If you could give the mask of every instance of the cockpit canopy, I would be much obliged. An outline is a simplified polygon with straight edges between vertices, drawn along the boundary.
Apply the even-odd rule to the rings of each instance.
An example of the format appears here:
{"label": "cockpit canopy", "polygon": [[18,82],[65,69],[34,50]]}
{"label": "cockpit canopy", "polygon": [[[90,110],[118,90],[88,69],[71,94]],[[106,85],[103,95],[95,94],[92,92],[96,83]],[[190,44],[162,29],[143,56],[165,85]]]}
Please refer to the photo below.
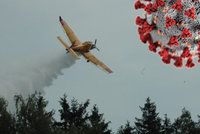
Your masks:
{"label": "cockpit canopy", "polygon": [[94,44],[90,41],[87,41],[82,44],[84,45],[90,45]]}

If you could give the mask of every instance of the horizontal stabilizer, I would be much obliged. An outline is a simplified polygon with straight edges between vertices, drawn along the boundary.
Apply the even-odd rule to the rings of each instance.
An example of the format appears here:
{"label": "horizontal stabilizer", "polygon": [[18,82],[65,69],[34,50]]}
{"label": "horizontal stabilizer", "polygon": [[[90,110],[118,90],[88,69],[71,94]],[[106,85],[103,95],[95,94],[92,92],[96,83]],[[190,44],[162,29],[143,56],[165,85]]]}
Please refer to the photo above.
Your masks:
{"label": "horizontal stabilizer", "polygon": [[77,59],[81,59],[80,58],[76,53],[77,52],[73,52],[75,51],[68,46],[70,45],[66,45],[68,44],[64,42],[61,37],[58,36],[57,38],[65,48],[69,53]]}

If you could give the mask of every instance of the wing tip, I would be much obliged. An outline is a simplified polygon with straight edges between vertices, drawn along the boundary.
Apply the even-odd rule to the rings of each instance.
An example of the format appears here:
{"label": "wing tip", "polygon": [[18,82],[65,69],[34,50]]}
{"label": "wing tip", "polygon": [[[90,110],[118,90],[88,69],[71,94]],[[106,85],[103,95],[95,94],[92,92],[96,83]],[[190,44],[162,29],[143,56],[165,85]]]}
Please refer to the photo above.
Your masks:
{"label": "wing tip", "polygon": [[112,74],[114,72],[110,69],[105,70],[109,73],[107,74]]}
{"label": "wing tip", "polygon": [[63,20],[61,16],[59,16],[59,21],[62,21]]}
{"label": "wing tip", "polygon": [[113,72],[114,71],[110,71],[109,74],[112,74]]}

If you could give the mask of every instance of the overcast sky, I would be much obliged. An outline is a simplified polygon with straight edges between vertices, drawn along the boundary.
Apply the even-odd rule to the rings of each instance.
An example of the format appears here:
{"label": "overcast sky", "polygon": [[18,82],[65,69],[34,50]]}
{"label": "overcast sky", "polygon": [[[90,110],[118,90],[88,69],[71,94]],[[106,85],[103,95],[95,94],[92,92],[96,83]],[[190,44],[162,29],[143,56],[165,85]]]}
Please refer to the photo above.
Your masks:
{"label": "overcast sky", "polygon": [[96,104],[99,106],[100,112],[104,113],[106,119],[112,121],[111,127],[115,129],[126,122],[126,120],[133,121],[135,116],[140,117],[141,113],[138,106],[143,106],[145,99],[149,96],[152,100],[156,102],[158,110],[162,117],[166,112],[171,119],[181,114],[181,109],[184,107],[192,112],[195,117],[199,112],[200,93],[199,66],[192,69],[178,69],[171,65],[167,65],[163,64],[159,56],[148,51],[147,45],[141,43],[138,36],[137,29],[134,23],[136,12],[133,8],[133,1],[127,0],[36,0],[0,0],[0,14],[1,18],[0,25],[0,56],[1,66],[5,66],[0,72],[3,72],[11,68],[10,63],[15,62],[19,68],[25,66],[22,61],[27,60],[31,61],[34,58],[40,60],[45,60],[56,56],[57,52],[65,53],[63,48],[56,39],[56,35],[65,36],[58,20],[58,16],[62,16],[74,30],[76,34],[82,41],[89,40],[93,41],[97,38],[98,40],[97,45],[101,52],[93,51],[94,54],[111,68],[115,72],[109,75],[83,60],[76,61],[76,63],[69,68],[67,68],[62,71],[64,75],[59,76],[54,80],[52,85],[45,88],[45,96],[49,102],[49,108],[59,109],[58,100],[65,92],[71,100],[72,96],[82,102],[90,98],[91,105]]}

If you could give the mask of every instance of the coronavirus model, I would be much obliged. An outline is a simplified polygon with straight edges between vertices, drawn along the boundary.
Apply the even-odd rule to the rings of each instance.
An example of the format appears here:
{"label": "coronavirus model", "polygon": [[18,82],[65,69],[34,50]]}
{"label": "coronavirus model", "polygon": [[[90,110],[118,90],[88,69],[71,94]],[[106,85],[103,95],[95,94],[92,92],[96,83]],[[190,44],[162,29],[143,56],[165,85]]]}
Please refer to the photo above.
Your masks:
{"label": "coronavirus model", "polygon": [[150,51],[157,53],[161,56],[163,62],[167,64],[173,63],[177,67],[181,67],[184,65],[189,68],[194,67],[197,59],[200,64],[200,0],[136,0],[135,5],[135,9],[143,9],[145,13],[143,17],[137,16],[136,19],[136,23],[138,26],[138,31],[140,38],[143,43],[147,43]]}

